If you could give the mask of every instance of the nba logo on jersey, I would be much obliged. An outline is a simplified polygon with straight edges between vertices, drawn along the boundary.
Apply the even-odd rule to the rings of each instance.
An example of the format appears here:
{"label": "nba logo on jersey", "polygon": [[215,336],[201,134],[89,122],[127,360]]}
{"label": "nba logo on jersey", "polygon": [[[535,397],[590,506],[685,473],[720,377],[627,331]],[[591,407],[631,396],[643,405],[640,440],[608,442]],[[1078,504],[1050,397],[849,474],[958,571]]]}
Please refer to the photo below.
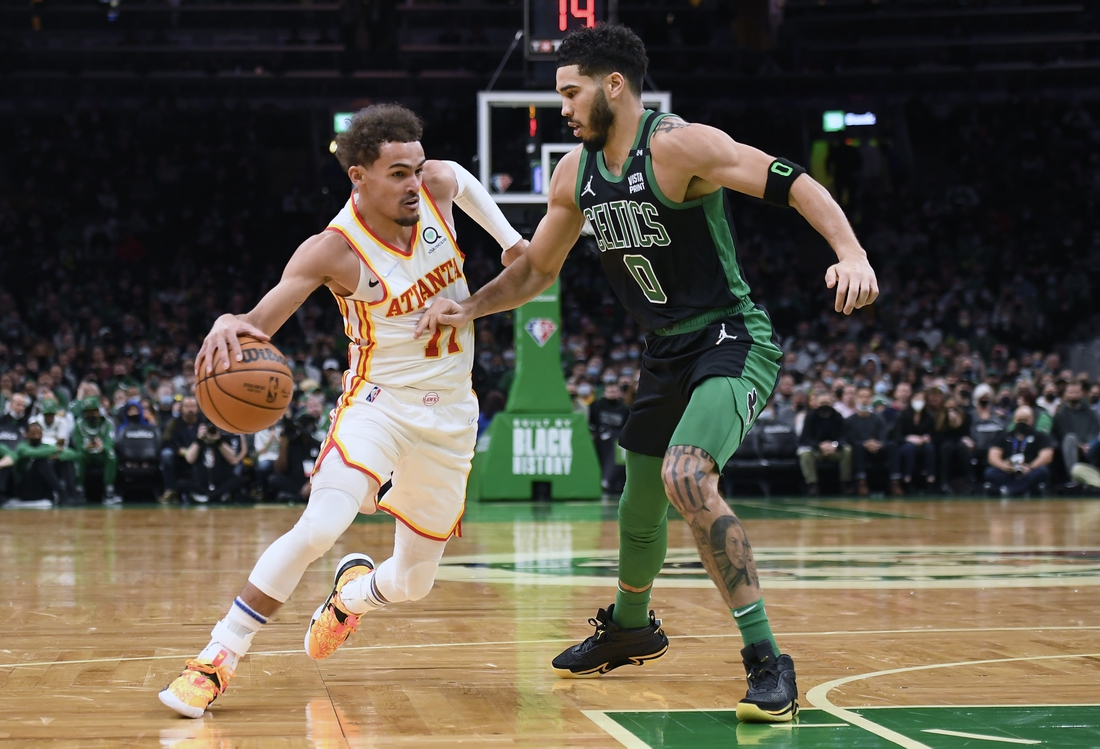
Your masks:
{"label": "nba logo on jersey", "polygon": [[555,323],[552,320],[544,318],[536,318],[531,320],[524,327],[541,349],[557,330]]}
{"label": "nba logo on jersey", "polygon": [[365,396],[365,400],[370,403],[374,402],[381,393],[381,389],[375,385]]}

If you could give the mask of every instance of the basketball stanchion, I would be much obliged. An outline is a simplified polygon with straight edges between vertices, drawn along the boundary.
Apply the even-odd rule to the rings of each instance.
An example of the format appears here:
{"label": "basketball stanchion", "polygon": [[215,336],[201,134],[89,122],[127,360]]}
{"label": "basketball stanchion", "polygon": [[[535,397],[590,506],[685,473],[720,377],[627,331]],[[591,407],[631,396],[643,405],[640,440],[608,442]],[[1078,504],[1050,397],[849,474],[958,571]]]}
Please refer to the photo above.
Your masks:
{"label": "basketball stanchion", "polygon": [[600,497],[600,468],[584,413],[574,413],[562,372],[560,358],[561,338],[560,281],[556,281],[551,287],[515,311],[516,373],[505,410],[497,414],[478,443],[468,484],[467,500],[591,499]]}

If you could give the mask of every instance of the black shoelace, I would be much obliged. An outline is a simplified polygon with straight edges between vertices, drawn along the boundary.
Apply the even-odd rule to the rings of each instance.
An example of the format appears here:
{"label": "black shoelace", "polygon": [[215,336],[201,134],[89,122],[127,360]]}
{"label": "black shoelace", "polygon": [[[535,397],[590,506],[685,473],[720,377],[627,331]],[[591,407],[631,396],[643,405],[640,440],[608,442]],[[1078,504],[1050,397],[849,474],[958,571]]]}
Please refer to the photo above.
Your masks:
{"label": "black shoelace", "polygon": [[756,663],[749,670],[748,679],[754,688],[764,690],[773,690],[778,687],[779,675],[779,671],[776,665],[769,658],[767,661]]}
{"label": "black shoelace", "polygon": [[606,634],[607,628],[607,623],[597,618],[589,618],[588,622],[590,625],[595,627],[595,632],[590,638],[597,642],[601,641]]}

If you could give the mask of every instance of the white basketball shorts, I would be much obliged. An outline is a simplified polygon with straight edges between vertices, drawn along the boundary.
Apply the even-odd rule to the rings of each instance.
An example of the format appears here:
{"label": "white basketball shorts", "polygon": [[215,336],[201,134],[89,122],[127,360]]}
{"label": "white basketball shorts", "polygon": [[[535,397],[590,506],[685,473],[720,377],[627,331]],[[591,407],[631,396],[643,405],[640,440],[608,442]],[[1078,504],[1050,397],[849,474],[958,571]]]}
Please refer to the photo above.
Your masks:
{"label": "white basketball shorts", "polygon": [[464,509],[467,481],[477,437],[478,401],[472,390],[430,391],[379,387],[358,379],[332,412],[332,422],[311,480],[313,489],[337,488],[368,501],[366,475],[381,485],[392,478],[393,486],[378,503],[379,507],[422,536],[443,541],[460,534],[460,522]]}

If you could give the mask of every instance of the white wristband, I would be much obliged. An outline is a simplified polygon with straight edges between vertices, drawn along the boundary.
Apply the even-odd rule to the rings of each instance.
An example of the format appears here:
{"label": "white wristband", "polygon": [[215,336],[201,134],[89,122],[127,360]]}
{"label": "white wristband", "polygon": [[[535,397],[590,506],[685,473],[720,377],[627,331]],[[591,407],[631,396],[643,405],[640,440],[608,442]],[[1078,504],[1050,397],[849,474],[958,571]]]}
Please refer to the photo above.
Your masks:
{"label": "white wristband", "polygon": [[512,227],[488,192],[470,172],[456,162],[443,160],[454,171],[458,185],[458,190],[453,201],[494,238],[503,249],[511,248],[522,239],[521,235]]}

